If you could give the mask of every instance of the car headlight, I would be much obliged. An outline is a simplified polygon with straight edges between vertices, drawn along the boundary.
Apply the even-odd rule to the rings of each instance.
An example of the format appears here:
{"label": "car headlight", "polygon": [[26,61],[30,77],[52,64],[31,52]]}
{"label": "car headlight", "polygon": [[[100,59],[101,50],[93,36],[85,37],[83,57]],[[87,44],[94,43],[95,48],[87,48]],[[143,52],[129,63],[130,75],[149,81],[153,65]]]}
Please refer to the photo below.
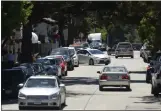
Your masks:
{"label": "car headlight", "polygon": [[52,94],[50,97],[50,99],[57,99],[59,97],[59,93],[54,93],[56,94]]}
{"label": "car headlight", "polygon": [[26,95],[20,92],[18,96],[18,97],[22,99],[26,99]]}

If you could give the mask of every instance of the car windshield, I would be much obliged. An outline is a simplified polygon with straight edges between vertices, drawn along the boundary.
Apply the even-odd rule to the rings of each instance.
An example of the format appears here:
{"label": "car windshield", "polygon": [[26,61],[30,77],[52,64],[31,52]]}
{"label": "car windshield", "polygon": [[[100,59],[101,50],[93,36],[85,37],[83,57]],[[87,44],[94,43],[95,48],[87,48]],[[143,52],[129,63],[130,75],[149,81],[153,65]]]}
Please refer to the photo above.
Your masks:
{"label": "car windshield", "polygon": [[123,67],[105,67],[103,70],[103,72],[126,72],[126,69]]}
{"label": "car windshield", "polygon": [[104,54],[102,51],[98,50],[90,50],[88,51],[92,54]]}
{"label": "car windshield", "polygon": [[131,48],[131,45],[129,44],[120,44],[119,43],[118,48]]}
{"label": "car windshield", "polygon": [[54,49],[53,51],[52,49],[51,55],[68,55],[68,50],[62,49]]}
{"label": "car windshield", "polygon": [[75,50],[73,49],[69,49],[69,50],[71,54],[75,54]]}
{"label": "car windshield", "polygon": [[42,63],[44,65],[51,65],[52,64],[50,60],[46,59],[38,59],[37,58],[36,63]]}
{"label": "car windshield", "polygon": [[25,85],[24,87],[31,88],[35,87],[38,88],[52,88],[56,87],[56,80],[54,79],[29,79]]}

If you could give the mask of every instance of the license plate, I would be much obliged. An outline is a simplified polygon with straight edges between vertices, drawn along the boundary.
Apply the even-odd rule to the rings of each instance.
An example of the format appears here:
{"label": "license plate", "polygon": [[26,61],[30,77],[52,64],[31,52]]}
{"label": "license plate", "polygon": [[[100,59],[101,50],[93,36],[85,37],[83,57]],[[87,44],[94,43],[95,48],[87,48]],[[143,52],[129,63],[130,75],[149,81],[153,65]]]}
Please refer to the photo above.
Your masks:
{"label": "license plate", "polygon": [[34,102],[34,104],[41,104],[41,102]]}
{"label": "license plate", "polygon": [[7,94],[11,94],[12,92],[12,90],[6,90],[5,93]]}
{"label": "license plate", "polygon": [[111,76],[112,79],[118,79],[120,77],[116,76]]}

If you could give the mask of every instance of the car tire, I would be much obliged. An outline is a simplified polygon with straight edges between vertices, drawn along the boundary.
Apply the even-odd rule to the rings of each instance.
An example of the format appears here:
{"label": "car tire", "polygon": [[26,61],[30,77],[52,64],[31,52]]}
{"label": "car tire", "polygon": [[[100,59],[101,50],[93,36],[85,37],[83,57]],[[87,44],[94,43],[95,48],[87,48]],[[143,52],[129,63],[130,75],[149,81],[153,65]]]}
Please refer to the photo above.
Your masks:
{"label": "car tire", "polygon": [[126,89],[129,91],[131,90],[130,85],[125,87],[127,88]]}
{"label": "car tire", "polygon": [[25,110],[27,108],[20,106],[19,105],[19,110]]}
{"label": "car tire", "polygon": [[103,91],[103,86],[99,86],[99,91]]}
{"label": "car tire", "polygon": [[68,71],[65,71],[65,76],[69,75],[68,74]]}
{"label": "car tire", "polygon": [[89,61],[89,65],[94,65],[94,63],[93,59],[90,59]]}
{"label": "car tire", "polygon": [[105,62],[105,65],[107,65],[111,62]]}
{"label": "car tire", "polygon": [[79,60],[78,63],[76,66],[77,67],[79,67]]}
{"label": "car tire", "polygon": [[119,56],[115,56],[116,60],[118,57]]}
{"label": "car tire", "polygon": [[134,58],[134,56],[131,56],[131,58]]}

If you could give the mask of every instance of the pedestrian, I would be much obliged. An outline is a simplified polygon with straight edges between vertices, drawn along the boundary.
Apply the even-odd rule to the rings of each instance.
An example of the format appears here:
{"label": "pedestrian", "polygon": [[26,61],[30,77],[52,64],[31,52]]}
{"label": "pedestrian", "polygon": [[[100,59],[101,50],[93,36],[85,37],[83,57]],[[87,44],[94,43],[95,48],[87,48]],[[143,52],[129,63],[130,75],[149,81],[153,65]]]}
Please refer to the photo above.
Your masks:
{"label": "pedestrian", "polygon": [[17,56],[17,60],[20,64],[21,62],[21,54],[20,49],[18,49]]}
{"label": "pedestrian", "polygon": [[15,58],[15,55],[11,52],[13,51],[9,51],[8,58],[8,63],[10,67],[13,67]]}

